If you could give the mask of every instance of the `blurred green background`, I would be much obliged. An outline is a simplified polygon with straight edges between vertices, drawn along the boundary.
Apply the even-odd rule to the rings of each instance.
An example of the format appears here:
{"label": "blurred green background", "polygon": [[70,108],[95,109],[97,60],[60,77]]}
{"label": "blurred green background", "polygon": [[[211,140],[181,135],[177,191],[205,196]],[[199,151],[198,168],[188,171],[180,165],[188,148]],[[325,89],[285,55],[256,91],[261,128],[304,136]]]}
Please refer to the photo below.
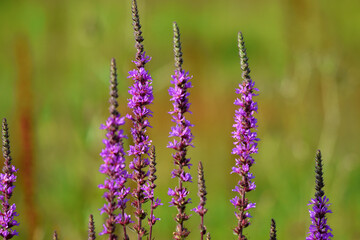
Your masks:
{"label": "blurred green background", "polygon": [[[196,125],[193,129],[195,147],[188,152],[195,166],[199,160],[203,160],[208,194],[206,224],[214,239],[235,239],[231,230],[235,225],[234,209],[228,200],[234,196],[231,190],[237,182],[237,177],[229,174],[235,158],[230,153],[233,146],[231,135],[234,111],[235,88],[241,80],[237,44],[237,32],[241,30],[245,37],[252,77],[260,91],[257,99],[259,106],[258,121],[259,149],[253,169],[257,190],[247,195],[258,207],[252,211],[252,224],[246,231],[249,240],[267,239],[271,217],[277,221],[279,239],[304,239],[310,224],[307,204],[314,194],[314,157],[317,148],[322,150],[324,162],[325,191],[332,204],[328,222],[333,229],[334,239],[354,240],[360,237],[360,165],[359,160],[360,108],[360,32],[359,1],[263,0],[252,1],[236,0],[218,1],[214,0],[152,1],[138,0],[145,50],[153,59],[147,66],[154,80],[154,104],[150,107],[154,112],[149,133],[157,149],[158,177],[156,192],[165,204],[156,213],[162,220],[154,226],[157,239],[170,239],[175,226],[173,219],[176,210],[166,206],[170,199],[167,195],[167,189],[175,185],[175,180],[169,178],[172,167],[171,150],[166,148],[171,124],[168,112],[171,107],[167,91],[174,68],[172,48],[172,22],[177,21],[182,35],[184,66],[194,77],[190,97],[192,114],[188,118]],[[103,205],[102,192],[97,187],[105,178],[97,171],[101,163],[100,153],[104,134],[98,127],[107,119],[109,67],[111,57],[117,58],[118,68],[120,112],[124,115],[129,111],[126,106],[127,88],[131,83],[126,73],[134,67],[131,61],[135,54],[129,0],[84,1],[27,0],[19,1],[1,0],[0,6],[0,118],[7,117],[9,121],[13,163],[20,169],[13,199],[17,204],[20,222],[18,239],[49,239],[56,229],[62,239],[85,239],[89,213],[95,214],[96,231],[100,232],[103,219],[98,210]],[[192,233],[188,239],[198,239],[199,217],[194,213],[188,225]],[[189,185],[193,202],[189,210],[198,204],[196,183]],[[124,129],[129,134],[130,123]],[[195,167],[190,172],[196,177]]]}

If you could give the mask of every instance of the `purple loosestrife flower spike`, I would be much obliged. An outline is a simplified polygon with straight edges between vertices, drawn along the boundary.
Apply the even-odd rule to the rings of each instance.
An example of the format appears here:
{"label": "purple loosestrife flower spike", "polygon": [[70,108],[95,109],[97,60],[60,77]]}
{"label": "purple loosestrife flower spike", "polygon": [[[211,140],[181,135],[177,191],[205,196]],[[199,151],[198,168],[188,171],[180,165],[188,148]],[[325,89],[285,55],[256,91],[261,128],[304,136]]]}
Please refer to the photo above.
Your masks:
{"label": "purple loosestrife flower spike", "polygon": [[145,186],[144,184],[144,189],[145,199],[149,199],[151,203],[151,210],[150,215],[148,219],[148,223],[150,227],[149,230],[149,235],[147,239],[152,240],[152,232],[153,226],[160,219],[155,217],[154,215],[154,211],[159,205],[163,205],[160,199],[155,199],[154,194],[154,189],[156,188],[155,181],[157,178],[156,174],[155,176],[156,170],[156,163],[155,148],[153,145],[150,150],[150,154],[149,175],[148,180],[146,184]]}
{"label": "purple loosestrife flower spike", "polygon": [[150,61],[150,57],[146,56],[144,50],[142,43],[143,40],[136,0],[132,0],[132,16],[135,40],[136,42],[135,46],[137,50],[135,61],[134,62],[137,68],[129,72],[129,76],[134,82],[129,91],[133,98],[128,99],[128,105],[132,110],[133,115],[127,115],[127,118],[133,122],[133,126],[131,130],[134,145],[131,145],[128,154],[133,156],[133,160],[128,167],[133,170],[132,179],[138,186],[133,190],[132,195],[135,198],[131,205],[136,209],[134,214],[137,220],[133,227],[137,234],[139,240],[145,235],[147,235],[147,231],[142,225],[142,220],[144,220],[147,214],[142,208],[142,205],[149,199],[145,199],[144,190],[144,186],[146,182],[146,178],[149,174],[146,169],[149,165],[148,153],[151,142],[146,133],[147,127],[151,127],[147,118],[152,116],[152,111],[147,108],[148,105],[152,104],[153,100],[152,78],[151,77],[144,67],[146,63]]}
{"label": "purple loosestrife flower spike", "polygon": [[271,219],[271,223],[270,234],[270,240],[274,240],[278,239],[276,237],[276,227],[275,220],[273,219]]}
{"label": "purple loosestrife flower spike", "polygon": [[206,201],[206,195],[207,195],[205,183],[203,166],[201,160],[198,165],[198,195],[200,199],[200,202],[197,208],[193,209],[201,218],[200,231],[201,238],[199,239],[203,240],[204,236],[206,233],[206,228],[204,224],[204,215],[206,214],[207,210],[205,207]]}
{"label": "purple loosestrife flower spike", "polygon": [[234,104],[240,107],[235,112],[235,124],[232,126],[236,129],[232,133],[235,140],[234,143],[235,146],[232,151],[232,154],[237,155],[236,163],[231,172],[239,174],[240,180],[233,191],[240,195],[236,196],[230,201],[238,211],[234,213],[238,220],[238,223],[233,232],[237,235],[239,240],[243,240],[247,239],[243,234],[243,229],[250,225],[249,219],[251,216],[248,211],[251,208],[255,208],[255,203],[249,202],[245,195],[256,188],[255,183],[251,180],[255,177],[250,172],[250,167],[254,164],[254,160],[251,155],[258,152],[257,143],[258,139],[256,130],[257,126],[257,121],[254,115],[258,108],[257,103],[253,101],[253,96],[258,95],[253,92],[259,90],[254,87],[254,81],[249,77],[250,70],[248,64],[248,60],[242,34],[240,31],[238,37],[238,43],[239,51],[243,82],[239,84],[239,88],[236,89],[236,93],[241,95],[235,100]]}
{"label": "purple loosestrife flower spike", "polygon": [[15,173],[17,170],[11,163],[12,159],[10,155],[10,146],[9,135],[7,121],[4,117],[2,124],[2,146],[3,156],[5,160],[3,169],[3,173],[0,174],[0,188],[1,192],[0,199],[1,204],[0,223],[0,235],[6,240],[13,238],[13,236],[18,235],[17,231],[12,229],[13,226],[17,226],[20,224],[13,218],[18,215],[16,211],[16,205],[14,204],[10,205],[9,201],[12,195],[14,187],[14,183],[16,182],[16,178]]}
{"label": "purple loosestrife flower spike", "polygon": [[184,226],[184,221],[189,220],[189,215],[186,214],[186,205],[192,201],[187,196],[189,192],[184,185],[185,182],[191,182],[192,178],[190,173],[185,172],[185,167],[191,168],[190,159],[186,158],[187,148],[189,146],[193,146],[192,143],[193,136],[190,129],[193,125],[183,115],[189,111],[190,104],[188,100],[189,94],[187,90],[192,87],[190,80],[191,78],[188,73],[181,69],[182,59],[179,30],[176,23],[173,24],[174,30],[174,42],[175,64],[176,68],[175,73],[172,77],[174,79],[170,82],[175,86],[169,88],[169,92],[174,109],[169,112],[172,116],[172,120],[176,125],[171,128],[170,137],[178,138],[170,142],[167,147],[177,151],[172,155],[174,159],[174,164],[179,166],[171,172],[172,177],[178,177],[178,186],[173,189],[169,189],[168,193],[172,198],[169,206],[175,206],[179,210],[174,220],[178,223],[176,230],[173,234],[174,239],[185,239],[190,233]]}
{"label": "purple loosestrife flower spike", "polygon": [[[130,188],[124,187],[129,175],[125,168],[125,155],[123,147],[123,139],[126,138],[120,126],[125,123],[125,118],[121,116],[117,109],[118,104],[117,100],[118,96],[117,85],[116,63],[114,58],[111,62],[110,91],[110,97],[109,101],[110,105],[109,109],[110,115],[105,125],[101,125],[100,129],[105,129],[107,132],[106,137],[103,141],[105,147],[100,154],[104,162],[100,167],[100,172],[106,175],[106,178],[103,184],[99,185],[99,189],[105,189],[106,191],[103,196],[107,203],[100,209],[101,213],[106,213],[108,216],[103,226],[103,230],[99,235],[109,234],[109,240],[116,240],[115,227],[117,223],[123,226],[124,235],[124,239],[128,239],[126,231],[126,227],[131,221],[130,216],[125,213],[126,204],[128,200],[126,197],[130,191]],[[115,213],[117,209],[121,210],[119,214]]]}
{"label": "purple loosestrife flower spike", "polygon": [[88,232],[88,240],[95,240],[96,238],[95,228],[93,216],[91,213],[89,217]]}
{"label": "purple loosestrife flower spike", "polygon": [[316,188],[315,198],[311,199],[308,205],[312,205],[312,210],[309,210],[310,216],[312,223],[309,228],[309,235],[305,240],[328,240],[333,237],[332,230],[327,223],[326,213],[331,213],[331,211],[327,208],[331,205],[328,203],[329,199],[325,195],[322,189],[324,187],[323,176],[321,153],[319,149],[316,154],[316,165],[315,169],[316,177],[316,185],[315,190]]}

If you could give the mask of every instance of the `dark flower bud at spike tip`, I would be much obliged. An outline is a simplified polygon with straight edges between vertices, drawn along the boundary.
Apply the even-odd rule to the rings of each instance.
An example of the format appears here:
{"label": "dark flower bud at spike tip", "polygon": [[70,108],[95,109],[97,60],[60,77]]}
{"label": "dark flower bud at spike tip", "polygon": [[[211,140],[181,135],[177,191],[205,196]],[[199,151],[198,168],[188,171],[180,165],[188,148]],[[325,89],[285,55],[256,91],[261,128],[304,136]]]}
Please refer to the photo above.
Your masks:
{"label": "dark flower bud at spike tip", "polygon": [[271,223],[270,234],[270,240],[276,240],[276,227],[275,220],[273,219],[271,219]]}
{"label": "dark flower bud at spike tip", "polygon": [[321,155],[321,151],[319,150],[317,150],[316,156],[315,161],[316,159],[316,165],[315,169],[316,177],[315,175],[316,181],[315,180],[316,185],[315,188],[316,190],[315,197],[323,197],[324,195],[324,191],[322,190],[324,186],[323,177],[322,162]]}
{"label": "dark flower bud at spike tip", "polygon": [[173,25],[174,36],[173,40],[174,48],[175,64],[176,70],[181,71],[182,71],[182,64],[183,62],[181,45],[180,36],[180,34],[178,26],[176,22],[174,22]]}
{"label": "dark flower bud at spike tip", "polygon": [[89,217],[88,233],[88,240],[94,240],[96,239],[95,228],[93,216],[91,213]]}
{"label": "dark flower bud at spike tip", "polygon": [[142,61],[142,56],[144,51],[144,47],[142,43],[144,39],[143,40],[141,29],[140,20],[138,12],[137,2],[138,1],[134,0],[132,2],[132,17],[134,30],[134,34],[136,43],[135,46],[137,50],[136,56],[137,64],[137,68],[144,67],[144,61]]}
{"label": "dark flower bud at spike tip", "polygon": [[53,240],[58,240],[58,236],[56,231],[54,231],[53,236]]}
{"label": "dark flower bud at spike tip", "polygon": [[117,100],[118,96],[118,92],[117,85],[118,85],[117,78],[117,74],[116,61],[113,57],[111,60],[110,73],[110,97],[109,101],[110,105],[109,110],[111,115],[116,116],[118,115],[118,111],[117,110],[118,104]]}
{"label": "dark flower bud at spike tip", "polygon": [[243,37],[242,32],[239,32],[238,35],[238,42],[240,61],[240,65],[243,72],[242,74],[242,78],[246,81],[248,82],[251,79],[249,73],[250,75],[250,69],[248,63],[248,59],[246,51],[245,44]]}
{"label": "dark flower bud at spike tip", "polygon": [[2,124],[2,146],[3,156],[5,160],[5,166],[7,166],[11,164],[10,148],[10,144],[8,130],[8,126],[6,118],[4,118]]}
{"label": "dark flower bud at spike tip", "polygon": [[153,146],[150,148],[149,159],[150,157],[149,172],[149,176],[148,180],[155,186],[151,187],[154,189],[157,186],[154,183],[157,178],[156,174],[155,176],[156,170],[156,161],[155,150],[155,146]]}
{"label": "dark flower bud at spike tip", "polygon": [[211,240],[211,238],[210,233],[207,233],[206,240]]}
{"label": "dark flower bud at spike tip", "polygon": [[198,195],[200,199],[200,204],[203,206],[205,206],[206,200],[206,195],[207,195],[205,183],[203,167],[201,160],[198,165]]}

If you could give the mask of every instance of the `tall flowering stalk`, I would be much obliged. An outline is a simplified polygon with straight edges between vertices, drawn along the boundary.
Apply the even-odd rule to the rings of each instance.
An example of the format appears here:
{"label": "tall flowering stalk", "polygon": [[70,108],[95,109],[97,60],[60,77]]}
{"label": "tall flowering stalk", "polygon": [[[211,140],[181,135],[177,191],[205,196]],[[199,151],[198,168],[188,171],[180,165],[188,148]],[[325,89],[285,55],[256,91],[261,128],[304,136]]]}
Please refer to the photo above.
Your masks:
{"label": "tall flowering stalk", "polygon": [[189,219],[189,215],[186,214],[186,205],[191,202],[191,198],[187,198],[188,192],[187,188],[183,184],[187,182],[191,182],[192,178],[190,174],[184,171],[187,166],[190,170],[190,158],[186,158],[187,148],[189,146],[193,146],[192,143],[193,136],[190,129],[193,125],[185,118],[184,114],[188,112],[190,104],[188,100],[189,94],[187,90],[192,87],[190,80],[191,78],[188,73],[182,70],[182,56],[179,30],[176,23],[173,24],[174,30],[174,42],[175,64],[176,68],[175,73],[172,77],[174,79],[170,82],[175,86],[169,88],[169,92],[174,109],[169,112],[172,116],[172,120],[176,125],[171,128],[170,137],[174,137],[179,140],[174,139],[166,146],[177,151],[173,154],[174,164],[178,167],[171,172],[172,178],[178,177],[178,186],[173,189],[169,189],[168,195],[172,197],[170,204],[176,207],[178,212],[174,220],[178,223],[176,230],[173,234],[174,239],[185,239],[190,233],[184,226],[184,222]]}
{"label": "tall flowering stalk", "polygon": [[[112,59],[111,64],[110,89],[110,97],[109,101],[110,105],[109,109],[110,115],[105,125],[102,124],[100,128],[101,129],[107,130],[106,137],[103,141],[105,147],[100,154],[104,162],[100,167],[100,172],[106,175],[106,178],[103,184],[99,185],[99,189],[105,189],[106,191],[103,196],[107,203],[100,209],[101,214],[105,213],[107,214],[107,218],[103,226],[103,230],[99,235],[109,234],[109,240],[116,240],[115,227],[117,223],[123,226],[124,239],[128,239],[126,227],[131,221],[130,215],[125,214],[126,204],[128,200],[125,196],[130,192],[130,188],[126,188],[125,184],[130,176],[125,168],[125,155],[123,147],[123,139],[126,138],[120,126],[124,125],[125,119],[117,110],[118,105],[117,98],[118,98],[116,64],[115,59]],[[119,209],[120,213],[115,212]]]}
{"label": "tall flowering stalk", "polygon": [[155,148],[153,145],[150,151],[150,158],[149,171],[149,175],[147,183],[144,185],[144,189],[145,199],[146,199],[150,200],[151,204],[150,209],[151,207],[151,210],[150,215],[148,219],[149,229],[149,235],[147,239],[152,240],[152,235],[153,225],[155,225],[156,221],[160,220],[161,219],[155,217],[154,212],[154,211],[159,205],[163,205],[160,199],[154,197],[154,189],[156,188],[155,181],[157,178],[156,174],[155,176],[156,170],[156,163]]}
{"label": "tall flowering stalk", "polygon": [[147,118],[152,116],[152,111],[146,107],[153,102],[152,83],[152,79],[148,72],[144,68],[146,63],[150,61],[150,57],[145,55],[144,48],[142,44],[143,40],[137,5],[136,0],[132,0],[132,16],[135,40],[136,42],[135,46],[137,50],[135,61],[134,62],[137,68],[129,72],[129,76],[134,82],[129,91],[132,96],[132,98],[128,100],[128,105],[132,110],[132,115],[127,114],[127,118],[133,122],[133,126],[131,129],[134,145],[131,145],[128,154],[133,156],[133,160],[130,164],[128,168],[133,169],[132,178],[137,185],[132,194],[135,199],[132,203],[132,205],[135,209],[134,215],[138,221],[134,224],[134,229],[137,233],[139,240],[148,233],[142,225],[142,220],[146,218],[146,213],[141,206],[149,199],[145,197],[144,188],[148,174],[147,168],[150,164],[148,156],[151,141],[146,133],[148,127],[151,127]]}
{"label": "tall flowering stalk", "polygon": [[206,195],[207,195],[205,183],[203,166],[201,160],[198,165],[198,195],[200,199],[200,202],[196,209],[192,209],[201,217],[200,230],[200,239],[203,240],[204,236],[205,235],[207,230],[204,224],[204,216],[207,212],[207,209],[205,208],[206,200]]}
{"label": "tall flowering stalk", "polygon": [[254,164],[254,160],[251,155],[258,152],[257,143],[258,139],[256,130],[257,126],[257,121],[254,115],[258,108],[257,103],[253,101],[253,96],[258,95],[253,92],[259,90],[254,87],[254,81],[249,77],[250,70],[248,64],[248,60],[242,33],[239,31],[238,38],[238,43],[239,51],[243,82],[239,84],[239,88],[236,89],[236,93],[240,94],[240,98],[236,98],[234,104],[240,107],[235,112],[235,124],[232,126],[236,129],[232,133],[235,140],[234,144],[235,146],[232,151],[233,154],[238,156],[235,161],[235,167],[232,168],[232,173],[237,173],[240,177],[238,184],[233,191],[238,193],[240,196],[236,196],[230,201],[238,211],[234,213],[238,221],[238,223],[233,232],[237,235],[239,240],[243,240],[247,239],[243,234],[243,229],[250,225],[249,219],[251,216],[248,210],[255,207],[255,203],[251,203],[246,197],[246,193],[255,189],[256,185],[252,180],[254,177],[250,170],[251,166]]}
{"label": "tall flowering stalk", "polygon": [[333,238],[332,230],[327,223],[326,213],[330,213],[332,212],[328,209],[329,205],[330,207],[329,200],[325,195],[323,190],[324,184],[323,177],[322,162],[321,153],[319,149],[316,154],[316,159],[315,157],[316,165],[315,169],[316,177],[316,183],[315,190],[316,188],[315,198],[311,199],[308,205],[312,205],[312,210],[309,210],[310,216],[312,223],[309,228],[309,235],[305,240],[327,240]]}
{"label": "tall flowering stalk", "polygon": [[2,122],[2,146],[3,156],[5,160],[4,162],[3,173],[0,174],[0,189],[1,193],[0,198],[1,203],[0,224],[0,235],[6,240],[13,238],[13,236],[18,235],[18,232],[11,227],[20,225],[13,217],[18,216],[16,209],[16,205],[14,204],[10,205],[9,201],[12,195],[14,187],[14,183],[16,182],[16,178],[15,173],[17,170],[14,165],[11,164],[12,159],[10,155],[10,145],[8,129],[7,120],[4,118]]}

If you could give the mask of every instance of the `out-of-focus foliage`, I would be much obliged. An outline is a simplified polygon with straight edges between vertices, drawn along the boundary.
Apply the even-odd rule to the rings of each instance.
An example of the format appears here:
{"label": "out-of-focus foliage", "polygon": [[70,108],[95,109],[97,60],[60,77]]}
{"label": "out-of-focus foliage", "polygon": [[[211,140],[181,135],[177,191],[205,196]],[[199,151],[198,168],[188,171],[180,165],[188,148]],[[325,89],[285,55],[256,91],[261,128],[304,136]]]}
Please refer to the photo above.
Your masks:
{"label": "out-of-focus foliage", "polygon": [[[253,170],[256,177],[257,190],[247,196],[258,205],[252,212],[252,225],[246,231],[249,239],[268,239],[271,217],[276,220],[279,239],[304,239],[310,223],[307,204],[314,194],[314,158],[316,149],[322,149],[324,163],[325,193],[330,198],[332,212],[328,220],[336,239],[355,240],[359,237],[360,193],[360,152],[359,147],[360,123],[360,32],[359,1],[348,0],[340,1],[280,0],[276,1],[214,0],[153,1],[138,0],[146,52],[153,58],[148,66],[154,81],[153,128],[148,131],[157,149],[158,177],[156,192],[165,204],[171,200],[166,193],[175,180],[169,178],[172,165],[171,150],[166,148],[171,124],[168,112],[171,107],[167,90],[173,73],[172,22],[177,20],[182,36],[185,68],[194,76],[190,97],[195,148],[188,150],[194,165],[203,160],[208,196],[206,224],[214,239],[232,239],[232,229],[235,225],[234,209],[228,200],[234,196],[231,190],[239,179],[229,174],[234,163],[231,135],[234,111],[235,87],[242,80],[236,40],[238,30],[243,32],[248,52],[251,75],[260,91],[256,100],[259,104],[259,150]],[[87,220],[90,213],[94,214],[97,232],[101,232],[102,218],[97,210],[103,205],[102,192],[97,187],[105,178],[98,171],[101,161],[100,154],[104,133],[98,128],[107,118],[110,58],[115,57],[118,63],[120,112],[124,115],[129,111],[126,105],[127,89],[130,84],[127,73],[132,67],[135,53],[131,22],[130,1],[121,0],[95,1],[53,1],[27,0],[19,1],[1,0],[0,6],[0,117],[8,117],[14,164],[20,169],[13,199],[18,205],[20,239],[49,239],[53,230],[57,230],[61,239],[81,239],[86,237]],[[175,210],[165,205],[155,214],[163,220],[154,225],[156,239],[169,239],[175,227]],[[199,217],[194,213],[188,224],[192,232],[190,239],[198,238]],[[190,188],[193,208],[198,204],[196,182]],[[196,166],[190,170],[195,177]],[[129,122],[125,129],[129,135]]]}

